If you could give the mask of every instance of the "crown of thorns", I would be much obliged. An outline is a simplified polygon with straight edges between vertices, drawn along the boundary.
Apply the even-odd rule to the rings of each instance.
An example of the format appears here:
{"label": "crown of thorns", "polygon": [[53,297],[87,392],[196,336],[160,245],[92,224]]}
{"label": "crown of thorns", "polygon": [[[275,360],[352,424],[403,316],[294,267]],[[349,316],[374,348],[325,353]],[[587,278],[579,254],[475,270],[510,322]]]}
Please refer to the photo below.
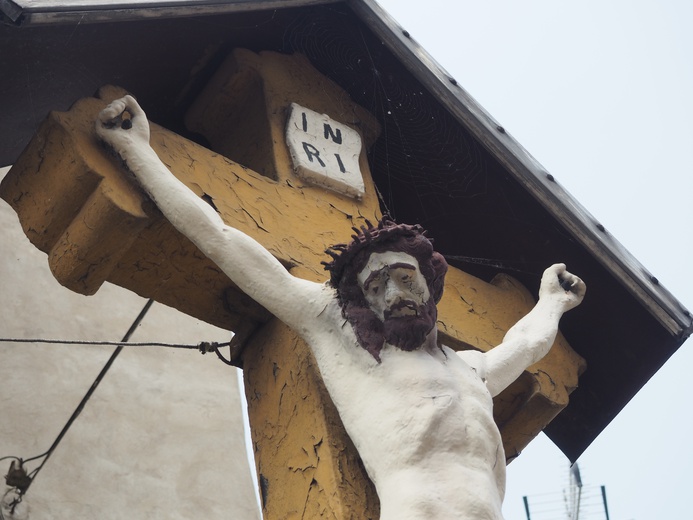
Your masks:
{"label": "crown of thorns", "polygon": [[337,244],[324,251],[334,259],[329,262],[321,262],[326,270],[330,272],[330,283],[334,288],[338,286],[346,267],[351,264],[359,253],[367,248],[373,247],[374,244],[386,242],[408,237],[425,237],[426,231],[418,224],[412,225],[397,223],[385,214],[376,226],[366,219],[366,225],[360,228],[352,227],[354,234],[350,243],[346,244]]}

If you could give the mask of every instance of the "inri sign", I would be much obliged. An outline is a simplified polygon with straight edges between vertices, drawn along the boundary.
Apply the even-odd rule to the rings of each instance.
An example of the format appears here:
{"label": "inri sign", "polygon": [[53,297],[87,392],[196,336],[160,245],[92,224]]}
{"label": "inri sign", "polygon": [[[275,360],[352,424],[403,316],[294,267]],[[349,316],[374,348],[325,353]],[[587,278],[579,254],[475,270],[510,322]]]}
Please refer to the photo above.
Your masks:
{"label": "inri sign", "polygon": [[364,184],[359,162],[363,142],[358,132],[347,126],[334,120],[327,116],[292,103],[286,129],[286,139],[292,158],[295,171],[303,180],[355,198],[361,198],[364,193]]}

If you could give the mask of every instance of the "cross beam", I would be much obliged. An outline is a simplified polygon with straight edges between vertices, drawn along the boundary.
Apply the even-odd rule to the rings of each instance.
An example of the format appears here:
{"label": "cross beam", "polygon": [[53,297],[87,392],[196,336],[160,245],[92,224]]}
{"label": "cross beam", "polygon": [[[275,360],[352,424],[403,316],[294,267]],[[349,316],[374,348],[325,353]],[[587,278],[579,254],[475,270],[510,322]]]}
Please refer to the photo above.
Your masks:
{"label": "cross beam", "polygon": [[[108,86],[97,97],[80,100],[67,113],[51,113],[0,186],[0,195],[15,208],[29,240],[48,254],[50,268],[60,283],[81,294],[93,294],[104,281],[110,281],[233,332],[245,348],[242,361],[265,518],[313,518],[328,512],[334,518],[378,518],[377,496],[327,394],[305,343],[241,291],[187,239],[178,233],[131,180],[127,171],[98,143],[92,126],[100,109],[125,92]],[[208,138],[214,152],[152,124],[152,146],[175,175],[218,210],[225,222],[256,239],[296,275],[317,281],[326,279],[321,264],[326,246],[349,240],[351,227],[379,217],[377,196],[364,151],[378,136],[378,123],[364,109],[354,104],[340,88],[313,69],[304,57],[236,50],[225,63],[187,114],[187,126]],[[438,324],[440,341],[454,348],[487,350],[500,342],[504,334],[535,303],[527,290],[511,277],[499,276],[489,284],[451,267],[439,309]],[[359,132],[366,146],[358,158],[365,190],[359,199],[311,184],[296,175],[284,137],[288,109],[293,102],[348,125]],[[567,404],[584,364],[560,334],[552,351],[495,400],[495,415],[509,460],[514,458]]]}

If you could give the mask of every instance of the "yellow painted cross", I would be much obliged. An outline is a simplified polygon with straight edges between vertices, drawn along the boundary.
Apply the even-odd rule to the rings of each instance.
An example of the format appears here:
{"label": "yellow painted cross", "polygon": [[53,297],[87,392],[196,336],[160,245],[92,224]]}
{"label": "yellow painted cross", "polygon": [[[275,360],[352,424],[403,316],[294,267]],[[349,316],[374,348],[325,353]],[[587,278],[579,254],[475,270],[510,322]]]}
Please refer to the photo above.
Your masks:
{"label": "yellow painted cross", "polygon": [[[187,239],[175,230],[131,180],[127,171],[99,144],[93,129],[98,111],[124,92],[112,87],[102,89],[99,97],[80,100],[66,113],[51,113],[3,182],[0,195],[14,207],[30,240],[49,255],[51,270],[62,284],[82,294],[93,294],[104,281],[110,281],[234,332],[243,369],[265,518],[378,518],[378,500],[355,450],[346,435],[304,341],[240,290]],[[304,57],[235,50],[190,109],[186,117],[187,128],[206,137],[212,151],[152,124],[152,146],[165,164],[185,184],[215,208],[225,222],[257,240],[294,274],[317,282],[327,279],[321,265],[326,247],[348,241],[352,227],[380,217],[377,193],[370,174],[365,150],[378,138],[379,123],[333,82],[316,71]],[[500,343],[505,332],[535,304],[527,290],[511,278],[502,275],[489,284],[453,268],[448,272],[444,297],[438,306],[439,341],[457,349],[474,348],[485,351]],[[552,351],[495,400],[495,414],[509,459],[515,456],[566,404],[584,364],[560,335]]]}

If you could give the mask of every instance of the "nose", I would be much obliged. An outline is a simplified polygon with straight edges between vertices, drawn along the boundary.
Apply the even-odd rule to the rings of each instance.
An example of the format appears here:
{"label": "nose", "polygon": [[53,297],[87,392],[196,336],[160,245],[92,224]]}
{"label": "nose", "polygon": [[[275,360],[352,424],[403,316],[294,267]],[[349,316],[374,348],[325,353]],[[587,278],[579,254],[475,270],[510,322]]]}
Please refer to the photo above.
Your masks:
{"label": "nose", "polygon": [[400,299],[401,299],[402,291],[394,279],[390,279],[386,282],[384,298],[386,305],[390,306],[395,303]]}

